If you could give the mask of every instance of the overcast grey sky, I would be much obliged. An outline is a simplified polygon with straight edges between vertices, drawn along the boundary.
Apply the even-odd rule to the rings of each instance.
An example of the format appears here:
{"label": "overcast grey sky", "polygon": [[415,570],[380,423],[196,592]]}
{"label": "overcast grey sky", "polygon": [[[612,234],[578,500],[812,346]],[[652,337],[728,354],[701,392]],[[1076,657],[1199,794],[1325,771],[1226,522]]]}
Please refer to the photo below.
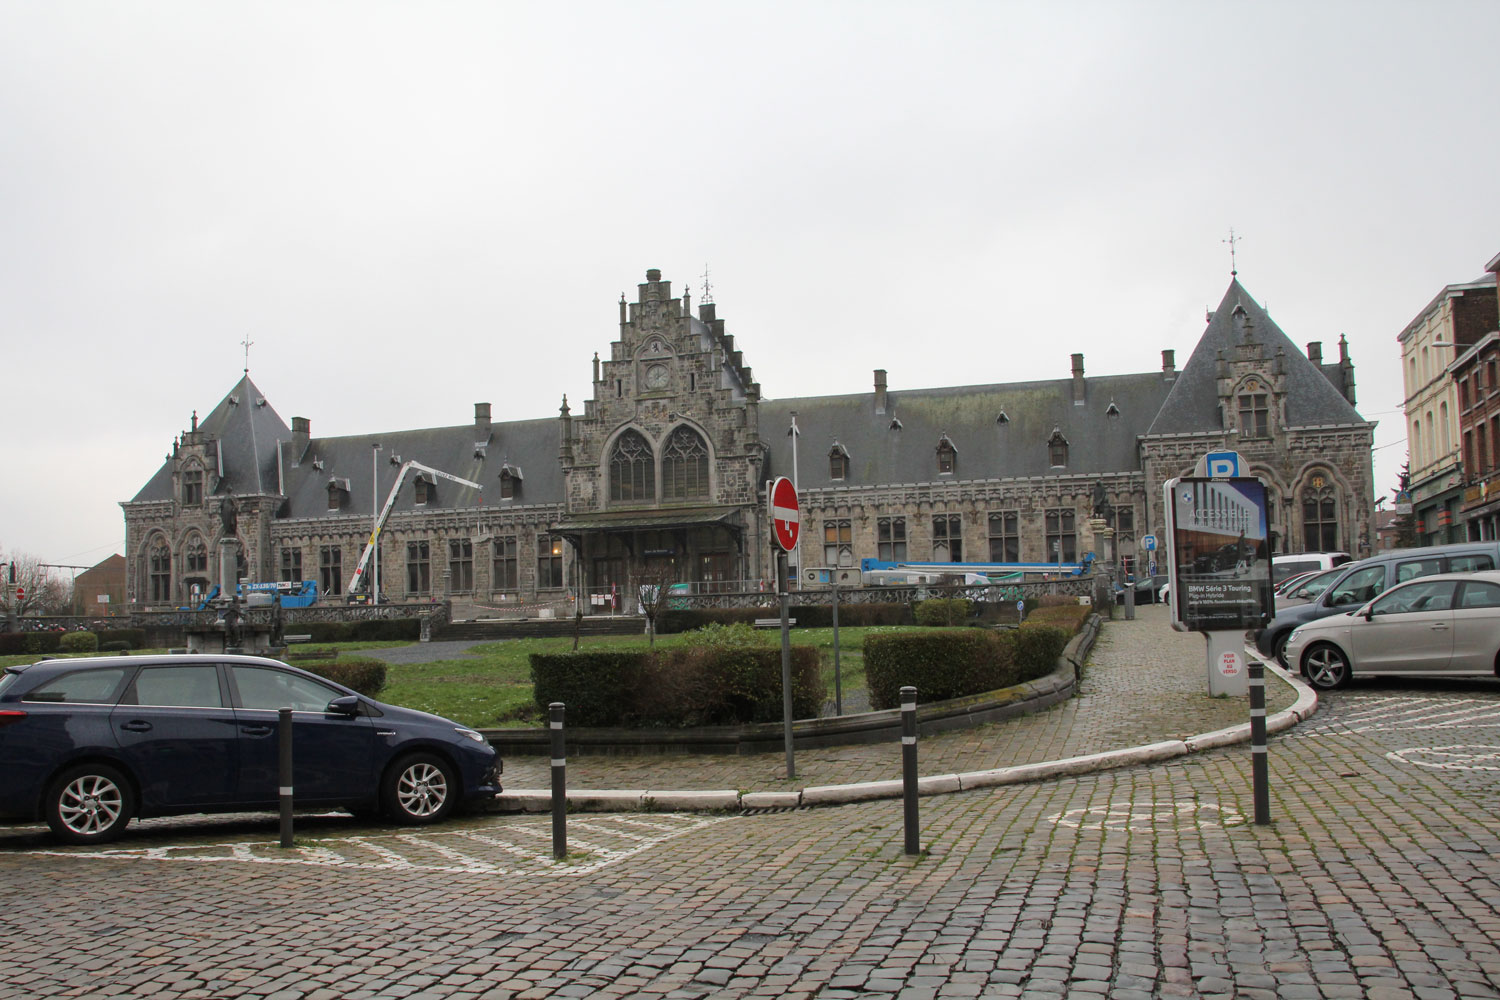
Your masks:
{"label": "overcast grey sky", "polygon": [[889,369],[891,389],[1067,377],[1071,352],[1084,352],[1089,374],[1156,370],[1165,347],[1183,364],[1229,282],[1228,230],[1239,233],[1239,277],[1297,345],[1349,336],[1363,415],[1377,421],[1376,488],[1387,493],[1406,454],[1396,336],[1445,284],[1476,279],[1500,248],[1495,62],[1500,3],[653,3],[109,3],[0,1],[0,345],[9,459],[0,482],[0,548],[87,566],[124,547],[120,503],[144,486],[196,409],[205,415],[240,378],[248,338],[250,374],[282,417],[308,416],[315,437],[470,422],[473,402],[490,400],[497,420],[554,416],[564,392],[577,408],[590,392],[591,358],[617,336],[617,303],[652,267],[699,299],[706,264],[719,311],[769,397],[868,391],[873,368]]}

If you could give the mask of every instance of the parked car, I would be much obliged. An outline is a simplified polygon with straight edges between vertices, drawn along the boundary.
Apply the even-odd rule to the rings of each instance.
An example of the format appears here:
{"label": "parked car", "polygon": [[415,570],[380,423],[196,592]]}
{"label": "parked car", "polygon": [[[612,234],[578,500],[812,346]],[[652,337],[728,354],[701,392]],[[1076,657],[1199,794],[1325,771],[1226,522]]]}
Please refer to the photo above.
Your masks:
{"label": "parked car", "polygon": [[1308,574],[1289,580],[1288,584],[1275,594],[1275,608],[1278,613],[1283,609],[1312,601],[1324,592],[1342,573],[1342,567]]}
{"label": "parked car", "polygon": [[1353,611],[1326,617],[1296,627],[1285,644],[1285,657],[1303,672],[1313,686],[1326,691],[1343,686],[1354,676],[1395,675],[1495,677],[1500,666],[1500,571],[1465,574],[1442,574],[1417,578],[1395,586]]}
{"label": "parked car", "polygon": [[1299,584],[1313,576],[1317,575],[1317,571],[1304,571],[1288,577],[1273,585],[1273,595],[1279,596],[1291,588]]}
{"label": "parked car", "polygon": [[1261,655],[1274,656],[1284,667],[1291,668],[1283,655],[1286,641],[1294,629],[1313,620],[1354,610],[1395,584],[1414,578],[1449,572],[1471,572],[1496,569],[1500,564],[1500,541],[1484,541],[1392,550],[1367,559],[1342,566],[1330,585],[1312,601],[1278,610],[1274,617],[1254,638]]}
{"label": "parked car", "polygon": [[1272,581],[1278,584],[1287,578],[1301,572],[1331,569],[1352,562],[1352,557],[1346,552],[1305,552],[1303,553],[1288,553],[1272,556]]}
{"label": "parked car", "polygon": [[271,659],[246,656],[177,655],[54,659],[5,669],[0,682],[0,818],[27,821],[45,819],[56,837],[68,843],[97,843],[118,837],[133,817],[277,808],[279,800],[278,709],[293,709],[294,799],[298,806],[341,807],[360,813],[383,813],[398,824],[424,824],[443,820],[464,802],[497,795],[502,762],[480,733],[437,716],[381,703],[311,673]]}

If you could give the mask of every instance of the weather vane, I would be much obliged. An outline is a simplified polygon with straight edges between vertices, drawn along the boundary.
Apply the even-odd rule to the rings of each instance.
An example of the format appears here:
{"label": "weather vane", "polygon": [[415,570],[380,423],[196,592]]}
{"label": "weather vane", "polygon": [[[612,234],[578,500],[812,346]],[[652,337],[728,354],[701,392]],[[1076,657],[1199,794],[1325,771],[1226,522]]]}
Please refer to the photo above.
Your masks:
{"label": "weather vane", "polygon": [[706,262],[702,276],[703,282],[703,292],[701,298],[701,303],[711,303],[714,301],[712,296],[711,285],[709,278],[709,268]]}
{"label": "weather vane", "polygon": [[246,339],[240,342],[244,348],[245,361],[244,364],[244,374],[248,375],[248,360],[249,350],[253,343],[254,342],[249,340],[247,335]]}
{"label": "weather vane", "polygon": [[1229,238],[1220,242],[1229,244],[1231,252],[1231,273],[1233,277],[1237,277],[1236,247],[1236,243],[1242,240],[1244,237],[1237,237],[1231,225]]}

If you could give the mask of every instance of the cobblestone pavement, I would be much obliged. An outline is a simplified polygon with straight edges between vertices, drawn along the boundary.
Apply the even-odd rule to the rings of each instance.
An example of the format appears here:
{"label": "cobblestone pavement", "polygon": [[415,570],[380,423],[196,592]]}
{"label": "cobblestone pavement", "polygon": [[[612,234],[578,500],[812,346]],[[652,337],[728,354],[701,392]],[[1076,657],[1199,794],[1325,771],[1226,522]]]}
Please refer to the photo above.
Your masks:
{"label": "cobblestone pavement", "polygon": [[[0,831],[0,997],[325,998],[573,997],[766,998],[1091,997],[1416,998],[1500,996],[1500,771],[1500,687],[1492,682],[1379,683],[1333,694],[1312,720],[1271,740],[1271,825],[1254,826],[1248,748],[1240,746],[1155,765],[921,800],[922,856],[905,857],[899,801],[752,815],[641,814],[569,817],[570,858],[552,861],[547,816],[480,817],[413,833],[323,817],[301,825],[297,849],[279,852],[274,821],[204,820],[146,827],[108,848],[60,848],[25,830]],[[1178,638],[1161,623],[1109,624],[1088,695],[1108,701],[1106,675],[1135,669],[1126,649],[1138,645],[1168,657]],[[1095,711],[1093,741],[1131,729]],[[1164,724],[1183,725],[1165,705],[1193,699],[1160,690]],[[1061,728],[1090,721],[1077,711],[1047,713]],[[1202,674],[1200,639],[1183,665]],[[1119,701],[1117,712],[1134,716],[1141,704]]]}

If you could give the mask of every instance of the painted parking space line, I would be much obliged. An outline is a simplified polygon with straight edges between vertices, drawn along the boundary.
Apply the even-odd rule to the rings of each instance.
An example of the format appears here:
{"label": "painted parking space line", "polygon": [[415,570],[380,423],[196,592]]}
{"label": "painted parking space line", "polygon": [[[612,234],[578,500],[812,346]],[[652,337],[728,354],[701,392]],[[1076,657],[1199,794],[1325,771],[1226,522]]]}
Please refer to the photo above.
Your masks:
{"label": "painted parking space line", "polygon": [[1230,827],[1244,825],[1247,818],[1236,810],[1193,798],[1174,802],[1162,803],[1151,800],[1142,802],[1120,801],[1105,805],[1079,808],[1045,817],[1051,823],[1080,830],[1096,830],[1148,832],[1158,827],[1174,828],[1185,820],[1199,827]]}
{"label": "painted parking space line", "polygon": [[[603,816],[569,822],[569,857],[562,861],[552,858],[550,817],[532,818],[479,827],[326,838],[284,849],[274,840],[207,844],[161,845],[148,847],[40,849],[17,853],[91,860],[131,860],[173,863],[231,863],[435,872],[457,874],[568,876],[587,874],[715,824],[735,820],[742,817],[655,813],[647,822],[630,817]],[[588,834],[585,840],[572,837],[574,830]]]}
{"label": "painted parking space line", "polygon": [[1451,746],[1415,747],[1389,752],[1385,756],[1391,760],[1433,770],[1500,771],[1500,747],[1481,745],[1453,745]]}
{"label": "painted parking space line", "polygon": [[1461,699],[1414,696],[1398,696],[1365,700],[1337,718],[1313,721],[1298,727],[1283,738],[1299,738],[1348,735],[1395,730],[1406,731],[1437,729],[1500,728],[1500,702],[1490,699]]}

